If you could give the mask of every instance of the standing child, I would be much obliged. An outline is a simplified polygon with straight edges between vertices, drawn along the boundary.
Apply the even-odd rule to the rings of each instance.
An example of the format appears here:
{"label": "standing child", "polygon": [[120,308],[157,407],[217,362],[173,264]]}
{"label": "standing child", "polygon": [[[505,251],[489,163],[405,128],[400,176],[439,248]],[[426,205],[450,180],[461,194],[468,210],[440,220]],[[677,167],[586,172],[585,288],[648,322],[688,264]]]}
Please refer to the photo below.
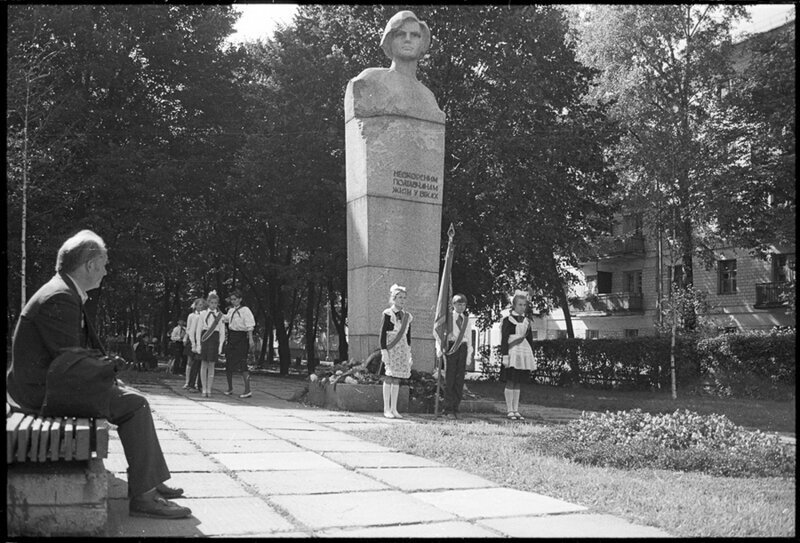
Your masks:
{"label": "standing child", "polygon": [[462,294],[457,294],[452,298],[453,311],[452,316],[453,328],[447,339],[447,349],[443,350],[437,339],[436,345],[437,357],[445,356],[445,388],[444,393],[445,397],[443,414],[448,414],[457,419],[459,406],[463,396],[463,388],[467,361],[471,358],[472,350],[471,325],[465,312],[467,304],[467,297]]}
{"label": "standing child", "polygon": [[226,373],[228,389],[224,394],[229,395],[233,394],[233,375],[236,371],[242,373],[244,384],[244,393],[238,397],[247,398],[252,396],[250,388],[250,375],[248,370],[247,361],[248,350],[255,350],[253,335],[253,330],[255,326],[255,319],[250,309],[242,304],[242,293],[237,289],[231,293],[229,299],[233,306],[229,309],[227,314],[223,317],[223,322],[228,324],[228,343],[226,351]]}
{"label": "standing child", "polygon": [[510,314],[503,319],[501,331],[501,346],[502,364],[505,369],[504,380],[506,384],[504,392],[507,406],[507,417],[511,420],[524,420],[519,411],[520,383],[530,381],[530,371],[537,369],[533,351],[532,323],[525,315],[528,304],[528,300],[526,291],[516,290],[512,298],[512,308]]}
{"label": "standing child", "polygon": [[207,298],[208,309],[200,313],[198,324],[195,328],[195,343],[200,346],[201,361],[200,374],[202,385],[203,397],[210,397],[213,384],[215,365],[222,351],[222,347],[225,341],[225,327],[222,321],[224,314],[218,310],[219,298],[216,291],[211,291]]}
{"label": "standing child", "polygon": [[405,287],[394,284],[390,289],[390,299],[391,307],[385,310],[380,335],[380,341],[382,360],[385,367],[385,375],[383,385],[384,415],[387,418],[403,418],[397,410],[397,402],[399,394],[400,380],[409,378],[412,364],[410,325],[413,319],[412,315],[403,309],[405,305],[407,293]]}
{"label": "standing child", "polygon": [[199,377],[201,364],[200,357],[200,346],[196,338],[197,332],[195,327],[199,326],[200,313],[206,309],[206,301],[202,298],[196,298],[192,306],[193,312],[187,316],[187,320],[186,341],[190,349],[188,364],[187,379],[184,388],[195,392],[201,390]]}

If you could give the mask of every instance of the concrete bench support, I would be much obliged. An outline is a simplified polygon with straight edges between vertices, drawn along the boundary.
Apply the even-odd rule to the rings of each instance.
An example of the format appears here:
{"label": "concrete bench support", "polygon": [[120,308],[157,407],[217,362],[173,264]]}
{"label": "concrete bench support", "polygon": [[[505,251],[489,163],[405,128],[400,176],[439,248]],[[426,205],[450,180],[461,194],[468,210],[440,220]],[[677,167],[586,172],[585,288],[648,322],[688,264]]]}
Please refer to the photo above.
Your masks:
{"label": "concrete bench support", "polygon": [[106,528],[108,491],[107,476],[102,459],[94,458],[84,461],[64,461],[41,463],[16,463],[7,465],[7,528],[9,536],[102,536]]}

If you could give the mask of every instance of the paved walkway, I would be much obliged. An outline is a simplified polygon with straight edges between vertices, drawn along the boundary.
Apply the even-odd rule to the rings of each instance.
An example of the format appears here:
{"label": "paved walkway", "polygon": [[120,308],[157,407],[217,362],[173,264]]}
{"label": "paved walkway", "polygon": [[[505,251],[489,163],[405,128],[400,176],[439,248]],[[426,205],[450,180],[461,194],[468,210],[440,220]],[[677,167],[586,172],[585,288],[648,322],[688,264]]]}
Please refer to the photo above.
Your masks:
{"label": "paved walkway", "polygon": [[[149,396],[161,442],[173,477],[168,483],[185,489],[185,497],[174,501],[191,508],[194,516],[180,520],[157,520],[128,516],[127,507],[126,461],[115,431],[111,433],[110,453],[105,465],[110,474],[108,535],[126,537],[195,536],[272,537],[669,537],[657,528],[636,525],[609,515],[593,513],[584,507],[538,494],[506,488],[474,475],[356,438],[346,430],[378,425],[419,423],[409,419],[389,421],[378,415],[328,411],[287,401],[303,387],[302,382],[263,377],[254,379],[252,399],[224,396],[218,387],[208,399],[184,392],[178,382],[138,387]],[[500,415],[476,414],[480,418]],[[216,382],[224,387],[224,377]]]}

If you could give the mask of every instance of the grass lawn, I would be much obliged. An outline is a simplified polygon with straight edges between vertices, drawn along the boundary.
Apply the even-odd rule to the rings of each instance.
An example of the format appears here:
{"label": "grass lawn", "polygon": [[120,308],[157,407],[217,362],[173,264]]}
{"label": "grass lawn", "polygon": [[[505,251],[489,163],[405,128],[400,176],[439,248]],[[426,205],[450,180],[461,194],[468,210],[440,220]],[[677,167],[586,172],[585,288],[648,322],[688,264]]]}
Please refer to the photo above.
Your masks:
{"label": "grass lawn", "polygon": [[447,421],[395,426],[349,432],[367,440],[437,461],[445,465],[483,477],[504,486],[542,494],[588,507],[590,511],[616,515],[635,523],[657,527],[675,536],[688,537],[734,537],[759,536],[793,537],[795,533],[795,479],[767,478],[729,478],[661,470],[625,470],[584,466],[569,461],[537,454],[528,444],[543,427],[529,424],[492,424],[485,422],[459,422]]}
{"label": "grass lawn", "polygon": [[[686,409],[702,414],[723,414],[736,424],[768,431],[795,433],[796,415],[795,399],[783,402],[764,400],[738,399],[729,399],[683,394],[678,390],[678,399],[672,400],[669,390],[662,392],[605,390],[559,387],[529,384],[521,386],[520,403],[602,412],[607,411],[629,410],[637,407],[652,414],[673,412],[677,409]],[[469,381],[467,385],[468,389],[479,396],[498,401],[504,401],[503,389],[505,385],[501,382]]]}

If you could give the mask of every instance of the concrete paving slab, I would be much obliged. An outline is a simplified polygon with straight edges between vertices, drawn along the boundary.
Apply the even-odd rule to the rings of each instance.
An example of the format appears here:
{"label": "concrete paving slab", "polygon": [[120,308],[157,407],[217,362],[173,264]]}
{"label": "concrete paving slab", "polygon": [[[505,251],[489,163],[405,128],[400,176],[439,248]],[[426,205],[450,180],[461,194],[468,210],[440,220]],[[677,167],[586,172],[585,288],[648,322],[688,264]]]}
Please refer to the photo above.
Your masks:
{"label": "concrete paving slab", "polygon": [[193,441],[201,441],[205,439],[239,440],[250,440],[267,439],[264,432],[254,428],[248,430],[209,429],[207,430],[199,429],[190,429],[182,430],[182,433],[189,439]]}
{"label": "concrete paving slab", "polygon": [[317,424],[297,419],[280,420],[273,418],[266,418],[262,420],[257,420],[249,419],[248,422],[255,427],[261,429],[288,429],[313,431],[326,429],[325,427]]}
{"label": "concrete paving slab", "polygon": [[[239,482],[229,475],[221,472],[187,472],[185,473],[176,473],[166,482],[169,486],[183,488],[185,498],[236,497],[250,497],[251,495]],[[127,474],[112,473],[108,475],[109,499],[127,499]]]}
{"label": "concrete paving slab", "polygon": [[410,495],[414,497],[457,515],[462,518],[471,519],[498,517],[508,517],[524,515],[544,515],[585,511],[585,507],[534,493],[507,488],[483,488],[479,489],[453,490],[428,492],[417,492]]}
{"label": "concrete paving slab", "polygon": [[365,420],[346,412],[335,412],[324,410],[322,411],[310,410],[306,412],[296,413],[295,416],[304,420],[315,422],[346,422],[352,419],[357,420]]}
{"label": "concrete paving slab", "polygon": [[176,429],[183,430],[195,429],[206,430],[233,430],[246,431],[254,429],[251,425],[228,417],[227,420],[218,419],[216,420],[203,420],[199,419],[175,421],[174,425]]}
{"label": "concrete paving slab", "polygon": [[292,444],[286,441],[271,437],[269,439],[257,440],[204,440],[196,443],[201,450],[206,453],[250,453],[273,452],[283,452],[302,451],[301,447]]}
{"label": "concrete paving slab", "polygon": [[461,538],[478,537],[491,538],[502,537],[496,532],[468,522],[456,521],[454,522],[441,522],[383,527],[345,529],[332,529],[314,533],[315,537],[356,538]]}
{"label": "concrete paving slab", "polygon": [[511,537],[576,538],[640,538],[673,537],[664,531],[654,527],[635,525],[623,519],[609,515],[601,514],[566,514],[564,515],[550,515],[542,517],[516,517],[512,518],[483,520],[476,522],[481,526],[489,527]]}
{"label": "concrete paving slab", "polygon": [[292,441],[301,447],[314,451],[319,452],[392,452],[392,449],[366,441],[346,440],[323,440],[297,439]]}
{"label": "concrete paving slab", "polygon": [[324,470],[302,470],[266,471],[239,473],[239,479],[250,485],[261,494],[268,495],[297,494],[311,494],[353,492],[372,490],[391,490],[386,485],[362,475],[343,469],[328,469]]}
{"label": "concrete paving slab", "polygon": [[401,492],[393,491],[369,491],[346,493],[310,495],[292,495],[272,496],[271,501],[288,512],[304,524],[314,529],[351,526],[372,526],[444,520],[455,520],[453,515]]}
{"label": "concrete paving slab", "polygon": [[[172,454],[166,457],[169,469],[171,473],[186,472],[214,472],[223,470],[220,466],[201,454]],[[107,470],[113,473],[125,473],[127,470],[127,461],[124,455],[111,455],[103,461]]]}
{"label": "concrete paving slab", "polygon": [[307,440],[334,441],[343,441],[345,440],[360,441],[362,440],[356,436],[333,430],[327,430],[327,429],[315,431],[299,430],[277,429],[270,429],[269,434],[281,439],[287,439],[293,441],[298,439]]}
{"label": "concrete paving slab", "polygon": [[327,458],[351,468],[417,467],[443,467],[442,465],[431,460],[409,454],[398,452],[348,452],[342,453],[336,452],[324,453]]}
{"label": "concrete paving slab", "polygon": [[172,501],[191,508],[192,516],[186,519],[166,520],[132,517],[128,513],[128,500],[110,500],[110,508],[108,536],[169,537],[238,536],[246,536],[252,534],[272,534],[276,532],[298,532],[296,528],[260,498],[250,497],[228,497],[224,498],[192,499],[177,499]]}
{"label": "concrete paving slab", "polygon": [[241,453],[217,453],[210,455],[230,470],[239,471],[261,471],[305,469],[309,470],[328,469],[345,469],[338,464],[315,453],[303,451],[295,452]]}
{"label": "concrete paving slab", "polygon": [[410,491],[473,488],[488,488],[497,487],[498,485],[486,479],[450,467],[423,468],[406,467],[402,468],[362,469],[357,469],[357,473],[362,473],[401,490]]}
{"label": "concrete paving slab", "polygon": [[[181,439],[167,439],[165,440],[159,440],[160,445],[163,453],[168,456],[174,454],[189,454],[196,453],[197,448],[188,441]],[[124,451],[120,440],[109,440],[109,455],[124,455]]]}
{"label": "concrete paving slab", "polygon": [[373,422],[351,423],[334,422],[325,424],[332,429],[342,431],[350,431],[364,429],[386,428],[390,426],[390,423]]}

